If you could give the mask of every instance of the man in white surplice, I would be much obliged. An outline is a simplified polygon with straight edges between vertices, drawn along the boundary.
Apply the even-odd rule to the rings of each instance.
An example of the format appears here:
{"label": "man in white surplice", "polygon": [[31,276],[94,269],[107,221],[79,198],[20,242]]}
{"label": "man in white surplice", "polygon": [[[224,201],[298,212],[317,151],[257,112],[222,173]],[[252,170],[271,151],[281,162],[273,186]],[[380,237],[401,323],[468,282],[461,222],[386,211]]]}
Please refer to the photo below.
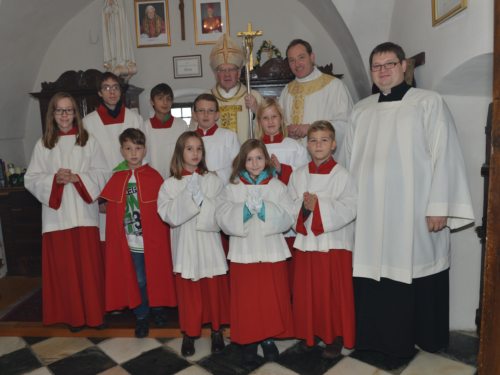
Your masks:
{"label": "man in white surplice", "polygon": [[353,109],[347,129],[343,151],[344,162],[358,184],[358,206],[353,264],[357,328],[356,348],[379,351],[395,358],[412,357],[416,345],[427,351],[434,352],[448,345],[449,314],[450,229],[456,229],[473,223],[473,213],[463,157],[453,119],[442,97],[437,93],[411,87],[404,81],[406,64],[404,52],[400,46],[388,42],[377,46],[370,56],[371,77],[381,92],[361,100]]}
{"label": "man in white surplice", "polygon": [[315,55],[310,44],[306,40],[296,39],[290,42],[287,48],[286,53],[290,69],[295,76],[294,80],[287,84],[281,93],[279,101],[284,113],[284,120],[287,127],[288,136],[301,141],[303,145],[307,146],[306,134],[311,123],[318,120],[326,120],[334,125],[337,145],[341,146],[344,137],[346,124],[352,108],[352,99],[346,87],[341,80],[335,77],[321,72],[315,65]]}

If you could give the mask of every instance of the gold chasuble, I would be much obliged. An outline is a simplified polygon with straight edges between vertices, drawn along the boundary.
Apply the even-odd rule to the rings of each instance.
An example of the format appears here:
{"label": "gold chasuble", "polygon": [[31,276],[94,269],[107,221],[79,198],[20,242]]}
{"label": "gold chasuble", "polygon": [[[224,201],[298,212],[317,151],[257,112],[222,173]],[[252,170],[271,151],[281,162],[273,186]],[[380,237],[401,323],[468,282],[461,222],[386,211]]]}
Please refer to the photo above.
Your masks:
{"label": "gold chasuble", "polygon": [[322,89],[332,81],[336,77],[322,73],[319,77],[311,81],[301,83],[296,80],[293,81],[288,84],[288,93],[293,97],[292,112],[291,119],[293,124],[301,124],[302,122],[304,111],[304,103],[305,97]]}
{"label": "gold chasuble", "polygon": [[228,129],[238,134],[238,114],[242,112],[244,108],[240,101],[246,94],[246,88],[240,84],[239,88],[235,95],[230,98],[225,98],[220,94],[219,89],[219,85],[212,89],[211,93],[215,96],[219,103],[219,108],[220,114],[219,123],[220,127]]}

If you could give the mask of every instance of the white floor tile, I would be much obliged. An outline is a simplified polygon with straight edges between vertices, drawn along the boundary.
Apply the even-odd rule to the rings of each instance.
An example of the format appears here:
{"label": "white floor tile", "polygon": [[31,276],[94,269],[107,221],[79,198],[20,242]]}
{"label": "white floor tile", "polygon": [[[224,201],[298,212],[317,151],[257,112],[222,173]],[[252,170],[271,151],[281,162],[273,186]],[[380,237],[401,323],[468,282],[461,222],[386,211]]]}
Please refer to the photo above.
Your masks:
{"label": "white floor tile", "polygon": [[474,374],[476,369],[473,367],[441,356],[426,352],[421,351],[401,374],[402,375],[420,375],[424,374],[441,375],[470,375]]}
{"label": "white floor tile", "polygon": [[74,337],[53,337],[37,343],[31,346],[31,347],[43,364],[47,365],[56,361],[74,354],[92,346],[93,346],[92,342],[86,338]]}
{"label": "white floor tile", "polygon": [[266,364],[260,367],[250,374],[253,375],[297,375],[297,373],[280,365],[276,363],[266,363]]}
{"label": "white floor tile", "polygon": [[42,367],[25,374],[26,375],[52,375],[52,373],[53,372],[49,371],[47,367]]}
{"label": "white floor tile", "polygon": [[26,342],[20,337],[0,337],[0,356],[7,354],[22,348],[26,347]]}
{"label": "white floor tile", "polygon": [[324,375],[390,375],[390,374],[370,365],[352,358],[347,357],[343,359],[332,368],[327,371]]}
{"label": "white floor tile", "polygon": [[176,375],[210,375],[211,373],[204,369],[204,368],[194,365],[174,374]]}
{"label": "white floor tile", "polygon": [[111,338],[113,339],[106,340],[99,343],[97,346],[116,362],[120,364],[138,356],[143,353],[161,346],[161,343],[157,340],[153,338]]}

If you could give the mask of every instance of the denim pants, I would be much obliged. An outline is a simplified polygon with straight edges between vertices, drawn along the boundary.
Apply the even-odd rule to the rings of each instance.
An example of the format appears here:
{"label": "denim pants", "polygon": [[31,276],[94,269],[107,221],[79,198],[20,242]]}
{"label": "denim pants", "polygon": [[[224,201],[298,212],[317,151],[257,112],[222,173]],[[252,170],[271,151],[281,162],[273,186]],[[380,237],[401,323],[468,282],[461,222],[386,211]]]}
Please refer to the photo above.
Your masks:
{"label": "denim pants", "polygon": [[[146,271],[145,266],[144,253],[134,252],[130,251],[135,268],[137,279],[138,285],[140,290],[141,298],[141,304],[132,310],[133,311],[137,319],[144,319],[148,317],[150,309],[149,304],[147,292]],[[153,315],[157,315],[163,312],[163,307],[152,307]]]}

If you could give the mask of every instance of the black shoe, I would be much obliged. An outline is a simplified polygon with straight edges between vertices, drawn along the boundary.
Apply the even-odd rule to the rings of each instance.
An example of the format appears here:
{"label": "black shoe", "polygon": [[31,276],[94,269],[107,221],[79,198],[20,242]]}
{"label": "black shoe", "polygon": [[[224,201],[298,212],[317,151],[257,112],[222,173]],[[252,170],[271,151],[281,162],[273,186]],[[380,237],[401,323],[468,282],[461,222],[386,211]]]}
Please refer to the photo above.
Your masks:
{"label": "black shoe", "polygon": [[222,333],[222,329],[217,331],[212,331],[211,336],[211,352],[214,353],[218,353],[222,351],[224,349],[225,345]]}
{"label": "black shoe", "polygon": [[248,344],[243,346],[243,362],[246,363],[251,363],[257,360],[257,354],[258,344],[256,343],[251,343],[253,344]]}
{"label": "black shoe", "polygon": [[327,344],[321,355],[322,358],[329,359],[333,359],[341,355],[341,351],[343,346],[343,341],[342,337],[337,337],[331,344]]}
{"label": "black shoe", "polygon": [[146,318],[138,319],[136,320],[135,337],[139,338],[143,338],[148,336],[149,332],[149,321],[147,316]]}
{"label": "black shoe", "polygon": [[181,348],[181,354],[185,357],[191,356],[194,355],[195,351],[194,342],[194,338],[186,335],[184,335]]}
{"label": "black shoe", "polygon": [[168,321],[165,313],[163,312],[156,312],[158,313],[153,313],[153,317],[155,326],[161,328],[166,327],[168,323]]}
{"label": "black shoe", "polygon": [[279,352],[274,342],[274,340],[270,339],[261,342],[260,344],[263,350],[265,360],[268,361],[276,362],[278,360],[279,356]]}
{"label": "black shoe", "polygon": [[75,333],[82,331],[85,327],[85,325],[79,326],[73,326],[69,325],[68,328],[70,332]]}

